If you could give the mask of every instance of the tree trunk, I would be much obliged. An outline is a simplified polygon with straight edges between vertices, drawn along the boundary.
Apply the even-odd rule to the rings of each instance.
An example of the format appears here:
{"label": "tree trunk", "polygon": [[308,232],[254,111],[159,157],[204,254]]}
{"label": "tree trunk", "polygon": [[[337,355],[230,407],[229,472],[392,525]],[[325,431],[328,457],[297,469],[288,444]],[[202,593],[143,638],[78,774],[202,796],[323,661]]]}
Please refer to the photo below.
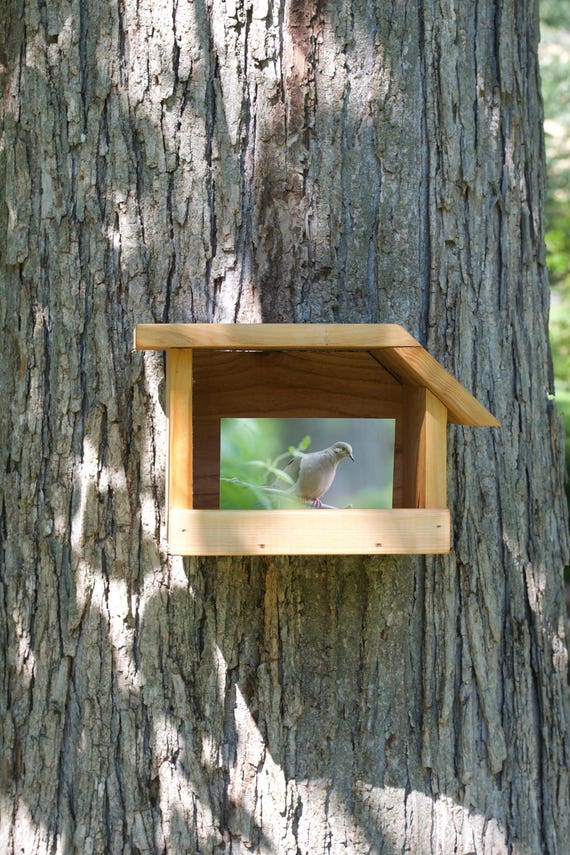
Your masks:
{"label": "tree trunk", "polygon": [[[563,489],[562,434],[552,398],[542,220],[544,168],[537,59],[537,4],[507,0],[395,2],[191,0],[7,0],[0,42],[3,130],[0,148],[0,253],[2,545],[0,590],[2,785],[0,851],[8,853],[417,853],[565,854],[569,837],[568,722],[562,579],[568,544]],[[400,322],[503,422],[500,430],[449,429],[449,494],[454,525],[452,554],[439,558],[183,559],[169,557],[164,539],[165,430],[162,356],[131,353],[133,326],[150,322]]]}

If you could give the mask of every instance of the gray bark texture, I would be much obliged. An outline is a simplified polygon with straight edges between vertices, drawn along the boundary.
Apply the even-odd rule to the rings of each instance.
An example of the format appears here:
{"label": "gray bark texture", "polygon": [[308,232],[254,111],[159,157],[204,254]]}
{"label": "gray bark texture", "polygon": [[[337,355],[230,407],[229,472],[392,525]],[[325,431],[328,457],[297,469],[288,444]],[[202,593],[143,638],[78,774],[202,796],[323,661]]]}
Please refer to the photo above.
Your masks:
{"label": "gray bark texture", "polygon": [[[1,398],[0,701],[1,755],[0,852],[30,855],[178,853],[493,855],[567,855],[569,824],[569,746],[562,568],[568,554],[561,430],[553,401],[547,330],[548,294],[542,223],[544,168],[537,56],[538,2],[434,0],[3,0],[0,40],[2,135],[0,145],[0,382]],[[155,322],[400,322],[502,421],[501,429],[449,428],[449,487],[454,543],[450,556],[418,559],[385,557],[186,559],[168,556],[164,536],[165,429],[162,354],[130,352],[134,324]]]}

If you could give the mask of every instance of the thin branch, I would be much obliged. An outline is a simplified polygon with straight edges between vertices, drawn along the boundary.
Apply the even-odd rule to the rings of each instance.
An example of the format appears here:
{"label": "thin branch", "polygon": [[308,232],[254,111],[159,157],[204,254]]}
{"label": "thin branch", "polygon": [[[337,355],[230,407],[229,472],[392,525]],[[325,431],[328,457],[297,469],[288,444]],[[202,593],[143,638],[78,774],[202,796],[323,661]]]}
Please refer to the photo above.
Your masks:
{"label": "thin branch", "polygon": [[220,481],[223,481],[227,483],[236,484],[253,490],[276,494],[289,498],[298,498],[300,503],[301,502],[307,506],[318,509],[318,507],[326,509],[339,509],[338,507],[322,503],[317,507],[309,498],[304,500],[299,497],[295,497],[290,490],[283,490],[263,485],[255,485],[244,481],[236,477],[230,478],[224,477],[220,477]]}

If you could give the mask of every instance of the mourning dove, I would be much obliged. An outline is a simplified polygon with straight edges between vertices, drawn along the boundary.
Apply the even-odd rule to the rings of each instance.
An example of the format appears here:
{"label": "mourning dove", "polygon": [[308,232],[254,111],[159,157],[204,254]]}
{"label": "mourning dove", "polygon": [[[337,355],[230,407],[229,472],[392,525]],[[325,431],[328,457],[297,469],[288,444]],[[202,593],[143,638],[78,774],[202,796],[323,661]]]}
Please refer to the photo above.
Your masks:
{"label": "mourning dove", "polygon": [[335,477],[337,467],[341,460],[347,457],[354,461],[351,447],[348,443],[340,441],[326,449],[319,451],[291,457],[283,471],[295,482],[290,491],[296,494],[306,501],[311,501],[315,507],[322,507],[321,498],[330,487]]}

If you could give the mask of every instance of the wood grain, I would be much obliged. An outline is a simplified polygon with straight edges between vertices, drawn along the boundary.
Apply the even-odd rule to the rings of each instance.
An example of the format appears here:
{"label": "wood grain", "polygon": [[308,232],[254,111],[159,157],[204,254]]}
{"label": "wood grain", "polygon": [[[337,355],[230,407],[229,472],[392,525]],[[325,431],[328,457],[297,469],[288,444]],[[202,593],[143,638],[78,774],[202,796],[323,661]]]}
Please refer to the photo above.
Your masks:
{"label": "wood grain", "polygon": [[395,375],[402,383],[428,387],[448,408],[450,422],[470,426],[485,426],[496,427],[500,425],[496,418],[457,380],[436,360],[422,347],[401,347],[397,346],[383,349],[375,354],[383,365]]}
{"label": "wood grain", "polygon": [[199,349],[241,349],[284,350],[304,348],[361,349],[401,346],[418,346],[417,341],[399,324],[270,324],[139,324],[135,327],[134,349],[153,349],[162,350],[187,347]]}
{"label": "wood grain", "polygon": [[245,350],[280,351],[303,350],[365,350],[402,384],[425,386],[437,395],[449,411],[449,422],[473,426],[499,426],[497,419],[457,380],[448,372],[398,324],[140,324],[135,327],[134,349],[171,349],[186,348],[209,351],[241,351]]}
{"label": "wood grain", "polygon": [[184,509],[172,512],[169,534],[169,546],[172,554],[191,555],[251,555],[386,554],[426,554],[447,553],[450,548],[450,515],[448,510],[267,510],[257,511]]}
{"label": "wood grain", "polygon": [[446,435],[447,417],[447,410],[437,397],[428,390],[420,387],[407,387],[404,396],[404,410],[402,418],[396,421],[394,495],[394,506],[408,508],[445,508],[447,501],[447,439]]}
{"label": "wood grain", "polygon": [[196,415],[203,418],[220,417],[314,417],[395,418],[401,410],[402,386],[367,353],[305,352],[238,353],[217,351],[207,352],[194,350],[194,395]]}
{"label": "wood grain", "polygon": [[425,414],[421,440],[423,448],[423,454],[420,460],[421,464],[417,476],[416,483],[418,491],[416,506],[424,508],[445,508],[447,504],[447,425],[448,413],[447,409],[435,395],[426,389],[425,394]]}
{"label": "wood grain", "polygon": [[193,508],[219,508],[220,488],[220,458],[221,422],[219,418],[201,418],[195,416],[193,420],[193,463],[194,483],[193,487],[194,495]]}
{"label": "wood grain", "polygon": [[[49,853],[354,853],[567,853],[570,837],[567,639],[561,569],[568,563],[568,516],[564,491],[564,432],[552,400],[548,326],[549,291],[543,248],[544,158],[538,66],[538,3],[357,3],[115,2],[3,2],[2,6],[0,192],[1,383],[0,462],[2,489],[0,578],[2,785],[0,852]],[[503,430],[451,430],[453,554],[431,560],[379,556],[170,560],[160,538],[165,462],[162,353],[129,354],[135,322],[174,321],[358,322],[400,318],[483,401],[505,425]]]}
{"label": "wood grain", "polygon": [[167,355],[166,372],[167,397],[168,437],[167,499],[168,519],[172,508],[187,507],[193,506],[192,406],[192,350],[170,350]]}

